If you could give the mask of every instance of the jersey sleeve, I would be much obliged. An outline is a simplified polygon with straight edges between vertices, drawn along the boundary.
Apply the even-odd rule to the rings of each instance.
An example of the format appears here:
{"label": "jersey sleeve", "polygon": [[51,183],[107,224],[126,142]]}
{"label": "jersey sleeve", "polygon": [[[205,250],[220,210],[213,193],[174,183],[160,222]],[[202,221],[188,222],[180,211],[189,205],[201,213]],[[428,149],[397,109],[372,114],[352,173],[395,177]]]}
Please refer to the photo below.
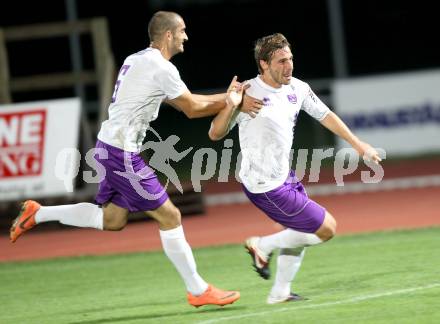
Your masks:
{"label": "jersey sleeve", "polygon": [[302,104],[301,110],[302,109],[305,111],[311,116],[319,121],[323,120],[327,115],[330,111],[330,110],[314,93],[311,89],[309,85],[307,85],[307,94]]}
{"label": "jersey sleeve", "polygon": [[157,80],[161,88],[165,94],[167,99],[171,100],[176,98],[183,94],[187,89],[185,83],[181,80],[179,72],[175,66],[171,65],[168,69],[163,69],[158,73]]}

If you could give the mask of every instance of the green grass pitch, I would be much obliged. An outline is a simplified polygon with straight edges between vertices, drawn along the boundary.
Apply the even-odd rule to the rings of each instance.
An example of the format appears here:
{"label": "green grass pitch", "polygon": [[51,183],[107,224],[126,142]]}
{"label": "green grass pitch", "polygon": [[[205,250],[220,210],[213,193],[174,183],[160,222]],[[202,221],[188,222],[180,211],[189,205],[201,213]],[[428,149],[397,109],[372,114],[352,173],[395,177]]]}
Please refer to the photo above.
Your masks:
{"label": "green grass pitch", "polygon": [[[263,280],[252,270],[249,257],[242,246],[234,245],[197,249],[194,252],[201,275],[220,288],[241,290],[241,299],[234,304],[223,307],[207,306],[196,309],[187,304],[184,286],[174,269],[162,252],[93,257],[65,258],[42,261],[7,263],[0,263],[0,323],[233,323],[440,323],[440,227],[419,230],[388,232],[337,237],[328,243],[308,248],[302,267],[293,285],[294,291],[310,299],[306,301],[269,305],[264,303],[272,282]],[[272,272],[277,262],[272,262]]]}

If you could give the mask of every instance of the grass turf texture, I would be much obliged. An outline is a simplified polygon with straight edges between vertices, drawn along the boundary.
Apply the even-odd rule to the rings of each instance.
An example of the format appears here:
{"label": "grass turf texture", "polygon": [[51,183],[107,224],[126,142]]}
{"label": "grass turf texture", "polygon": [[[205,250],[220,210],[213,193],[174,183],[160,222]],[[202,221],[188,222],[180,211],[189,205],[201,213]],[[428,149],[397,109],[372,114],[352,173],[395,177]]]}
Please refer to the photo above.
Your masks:
{"label": "grass turf texture", "polygon": [[[144,323],[149,322],[172,323],[214,323],[218,322],[261,323],[342,323],[346,322],[367,323],[440,323],[440,314],[438,303],[440,296],[440,227],[420,230],[387,232],[338,237],[328,243],[308,249],[302,267],[295,280],[294,291],[311,299],[306,301],[266,306],[265,301],[273,279],[264,282],[252,269],[250,257],[246,254],[243,247],[235,245],[198,249],[194,250],[199,271],[204,278],[221,288],[238,289],[242,295],[240,301],[226,307],[206,306],[197,309],[187,305],[184,287],[173,267],[161,252],[92,257],[66,258],[43,261],[8,263],[0,263],[0,323]],[[276,263],[274,258],[271,266],[274,273]]]}

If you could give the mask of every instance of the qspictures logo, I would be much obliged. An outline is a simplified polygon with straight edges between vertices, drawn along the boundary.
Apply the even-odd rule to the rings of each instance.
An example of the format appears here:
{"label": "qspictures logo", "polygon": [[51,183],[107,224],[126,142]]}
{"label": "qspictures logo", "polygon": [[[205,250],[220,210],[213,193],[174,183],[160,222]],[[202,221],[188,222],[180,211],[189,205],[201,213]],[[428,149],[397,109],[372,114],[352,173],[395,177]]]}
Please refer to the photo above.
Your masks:
{"label": "qspictures logo", "polygon": [[42,172],[46,117],[46,110],[42,109],[38,109],[24,112],[14,112],[2,113],[0,110],[0,179],[12,177],[31,176],[40,175]]}

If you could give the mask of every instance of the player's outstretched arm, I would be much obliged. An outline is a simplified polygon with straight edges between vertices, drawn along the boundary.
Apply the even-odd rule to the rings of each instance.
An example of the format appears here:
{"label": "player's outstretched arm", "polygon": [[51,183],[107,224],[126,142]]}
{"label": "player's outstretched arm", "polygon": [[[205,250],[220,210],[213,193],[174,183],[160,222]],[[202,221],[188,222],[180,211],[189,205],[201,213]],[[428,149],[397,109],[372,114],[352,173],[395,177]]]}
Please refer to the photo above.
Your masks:
{"label": "player's outstretched arm", "polygon": [[176,98],[171,100],[166,100],[167,103],[171,105],[177,109],[182,111],[189,118],[197,118],[215,115],[220,111],[226,107],[226,102],[227,94],[231,89],[241,87],[241,84],[237,80],[236,75],[232,80],[228,88],[228,92],[223,94],[207,95],[197,95],[193,94],[187,89],[183,94]]}
{"label": "player's outstretched arm", "polygon": [[187,89],[183,94],[176,98],[171,100],[164,101],[169,104],[178,110],[183,112],[189,119],[211,116],[216,114],[220,111],[226,106],[226,102],[225,98],[216,101],[214,100],[200,100],[199,95],[195,96]]}
{"label": "player's outstretched arm", "polygon": [[208,95],[204,94],[195,94],[193,93],[192,95],[195,100],[203,102],[212,103],[212,102],[225,101],[227,93],[211,94]]}
{"label": "player's outstretched arm", "polygon": [[321,124],[331,131],[345,140],[362,156],[377,163],[379,163],[381,160],[377,151],[369,144],[362,141],[356,136],[354,135],[348,127],[335,113],[330,111],[325,118],[321,120]]}

